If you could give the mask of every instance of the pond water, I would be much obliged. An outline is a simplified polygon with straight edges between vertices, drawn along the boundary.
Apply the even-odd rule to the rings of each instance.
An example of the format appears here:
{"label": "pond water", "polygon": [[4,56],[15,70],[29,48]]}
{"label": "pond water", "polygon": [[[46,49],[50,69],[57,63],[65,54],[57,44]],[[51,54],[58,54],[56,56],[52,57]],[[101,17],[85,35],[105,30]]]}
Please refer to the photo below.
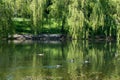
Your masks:
{"label": "pond water", "polygon": [[52,41],[54,42],[30,42],[22,43],[4,42],[0,42],[0,80],[120,80],[120,46],[115,43],[116,42],[111,43],[103,42],[97,42],[79,41],[72,41],[60,42],[56,42]]}

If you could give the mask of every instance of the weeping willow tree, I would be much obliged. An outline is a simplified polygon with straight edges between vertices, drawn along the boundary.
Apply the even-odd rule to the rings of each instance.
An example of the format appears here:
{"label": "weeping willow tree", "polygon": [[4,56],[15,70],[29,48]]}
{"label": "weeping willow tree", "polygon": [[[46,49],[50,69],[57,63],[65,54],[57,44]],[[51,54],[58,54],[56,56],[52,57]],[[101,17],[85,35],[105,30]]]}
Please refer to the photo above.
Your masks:
{"label": "weeping willow tree", "polygon": [[23,18],[27,18],[30,19],[31,23],[30,25],[32,26],[32,30],[33,32],[31,33],[35,34],[39,33],[39,30],[41,30],[43,18],[43,13],[44,7],[46,0],[13,0],[12,3],[13,1],[13,5],[14,17],[19,17],[25,19]]}
{"label": "weeping willow tree", "polygon": [[96,1],[92,1],[90,5],[92,9],[89,20],[89,24],[91,28],[91,32],[90,35],[94,36],[98,36],[102,35],[106,37],[106,40],[109,36],[110,37],[116,38],[116,28],[117,26],[115,21],[114,14],[116,14],[116,8],[114,3],[113,5],[113,1],[109,0],[104,0],[106,1],[100,0]]}
{"label": "weeping willow tree", "polygon": [[5,37],[3,38],[8,37],[9,34],[13,34],[14,30],[12,26],[12,19],[11,21],[12,12],[9,4],[4,2],[5,1],[1,1],[0,4],[0,36],[1,38]]}
{"label": "weeping willow tree", "polygon": [[106,30],[105,34],[107,35],[105,36],[114,36],[116,39],[116,35],[117,33],[116,32],[117,26],[114,16],[116,13],[116,9],[115,5],[117,5],[112,1],[108,0],[104,1],[101,0],[101,3],[105,3],[101,6],[103,6],[104,16],[105,14],[104,19],[105,20],[104,27],[105,31]]}
{"label": "weeping willow tree", "polygon": [[34,29],[33,27],[34,31],[34,34],[37,34],[41,28],[42,26],[42,20],[44,19],[43,14],[44,7],[45,3],[46,0],[33,0],[31,3],[30,7],[32,11],[32,18]]}
{"label": "weeping willow tree", "polygon": [[48,15],[47,20],[50,20],[48,21],[50,25],[51,24],[56,24],[54,23],[58,24],[56,25],[58,29],[59,29],[62,34],[64,34],[67,29],[66,24],[67,26],[67,21],[66,23],[68,12],[68,8],[69,0],[50,0],[46,3],[48,4],[47,9],[47,11]]}
{"label": "weeping willow tree", "polygon": [[79,0],[70,0],[69,11],[68,22],[69,28],[69,32],[72,37],[72,38],[77,39],[81,36],[83,36],[79,33],[82,32],[82,28],[84,24],[84,14],[81,9],[79,9],[80,4],[79,6],[78,1]]}
{"label": "weeping willow tree", "polygon": [[[90,37],[91,35],[93,39],[96,36],[104,35],[106,39],[109,36],[115,37],[115,39],[119,39],[119,25],[120,25],[119,21],[120,5],[119,6],[120,2],[119,0],[77,0],[2,0],[0,3],[0,8],[1,16],[0,20],[4,22],[1,22],[1,24],[0,31],[5,33],[7,36],[10,32],[11,33],[15,32],[16,27],[12,27],[12,29],[9,24],[10,24],[15,21],[10,19],[18,18],[22,18],[24,19],[23,21],[24,23],[26,18],[30,20],[30,27],[27,28],[31,28],[32,34],[37,34],[41,32],[43,27],[44,27],[51,28],[51,26],[57,26],[54,28],[56,28],[60,29],[62,34],[64,34],[65,31],[68,31],[69,35],[74,39],[84,38],[86,39]],[[6,31],[3,30],[3,26],[5,26]],[[13,24],[13,26],[16,26],[16,24]],[[17,28],[19,27],[18,25]]]}
{"label": "weeping willow tree", "polygon": [[117,6],[116,5],[117,14],[115,16],[117,24],[117,35],[118,43],[119,45],[120,35],[120,1],[118,0],[116,0]]}
{"label": "weeping willow tree", "polygon": [[100,26],[102,30],[103,27],[104,25],[104,15],[102,9],[102,7],[100,6],[102,6],[100,2],[98,1],[93,1],[95,2],[91,2],[90,5],[92,8],[92,12],[91,12],[89,20],[89,24],[93,31],[91,35],[94,35],[94,33]]}
{"label": "weeping willow tree", "polygon": [[118,0],[116,0],[117,5],[116,6],[117,14],[113,16],[116,18],[117,28],[117,49],[116,53],[118,53],[119,55],[120,51],[119,52],[120,48],[120,45],[119,47],[120,43],[120,1]]}
{"label": "weeping willow tree", "polygon": [[[30,27],[33,34],[35,34],[39,33],[42,27],[42,23],[44,19],[43,15],[44,11],[44,6],[46,2],[46,0],[8,0],[8,1],[12,8],[14,16],[13,14],[13,18],[23,18],[24,23],[26,18],[29,19],[30,19],[31,23],[29,24],[33,27],[32,28]],[[7,2],[6,0],[5,2]]]}
{"label": "weeping willow tree", "polygon": [[114,14],[116,14],[116,9],[115,11],[116,7],[115,6],[116,2],[114,5],[113,1],[108,0],[102,1],[104,0],[91,0],[87,1],[83,0],[79,1],[81,0],[74,0],[76,1],[70,0],[71,4],[69,6],[69,14],[68,18],[69,32],[72,37],[76,39],[81,38],[88,38],[88,36],[92,36],[93,38],[98,35],[98,36],[103,35],[107,37],[109,36],[113,36],[116,37],[116,26],[117,26],[115,21]]}

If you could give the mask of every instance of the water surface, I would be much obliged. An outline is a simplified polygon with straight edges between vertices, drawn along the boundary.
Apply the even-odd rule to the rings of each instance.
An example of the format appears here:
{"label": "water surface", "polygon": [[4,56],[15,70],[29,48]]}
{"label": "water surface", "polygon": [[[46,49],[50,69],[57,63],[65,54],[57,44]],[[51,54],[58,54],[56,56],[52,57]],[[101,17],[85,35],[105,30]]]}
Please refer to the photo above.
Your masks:
{"label": "water surface", "polygon": [[0,80],[120,80],[120,52],[120,46],[115,43],[116,42],[110,43],[102,42],[96,43],[84,41],[69,41],[67,42],[38,42],[20,43],[4,42],[0,42]]}

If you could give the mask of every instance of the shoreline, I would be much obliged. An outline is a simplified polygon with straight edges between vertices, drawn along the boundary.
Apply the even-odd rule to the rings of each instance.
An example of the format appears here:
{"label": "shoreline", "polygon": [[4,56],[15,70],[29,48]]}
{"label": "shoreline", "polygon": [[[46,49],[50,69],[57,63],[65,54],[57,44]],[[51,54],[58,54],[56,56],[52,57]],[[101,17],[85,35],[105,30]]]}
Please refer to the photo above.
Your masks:
{"label": "shoreline", "polygon": [[15,34],[12,36],[8,36],[7,40],[27,40],[40,41],[47,41],[51,40],[49,41],[56,40],[61,40],[62,41],[66,39],[66,35],[64,34],[45,34],[33,35],[29,34],[31,35],[27,34]]}
{"label": "shoreline", "polygon": [[[3,40],[7,40],[12,41],[12,40],[20,42],[29,41],[49,41],[47,42],[52,41],[60,41],[73,40],[77,40],[75,39],[70,38],[72,37],[68,37],[68,35],[64,34],[41,34],[37,35],[27,34],[15,34],[11,36],[10,34],[8,37],[9,38],[3,38]],[[93,42],[91,41],[96,42],[106,41],[109,42],[116,41],[116,40],[115,36],[111,37],[113,36],[107,36],[107,37],[103,35],[101,36],[102,35],[98,35],[93,37],[89,36],[88,38],[83,38],[78,40],[87,40]]]}

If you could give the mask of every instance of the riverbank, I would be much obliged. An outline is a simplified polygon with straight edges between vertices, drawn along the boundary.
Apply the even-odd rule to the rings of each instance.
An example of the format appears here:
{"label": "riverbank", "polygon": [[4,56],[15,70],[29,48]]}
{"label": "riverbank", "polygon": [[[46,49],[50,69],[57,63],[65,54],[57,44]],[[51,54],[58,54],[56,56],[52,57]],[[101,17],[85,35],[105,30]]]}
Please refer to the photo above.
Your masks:
{"label": "riverbank", "polygon": [[25,34],[15,34],[11,36],[10,34],[7,39],[8,40],[35,40],[33,41],[38,40],[43,40],[41,41],[48,40],[65,40],[67,36],[64,34],[41,34],[37,35]]}
{"label": "riverbank", "polygon": [[[37,35],[27,34],[15,34],[11,36],[10,34],[6,40],[11,40],[20,41],[24,41],[28,40],[31,41],[29,40],[34,41],[61,41],[70,40],[74,40],[70,37],[67,36],[69,35],[63,34],[41,34]],[[98,41],[116,41],[116,37],[114,36],[110,36],[98,35],[93,37],[89,36],[88,38],[82,38],[81,40],[95,41],[97,42]]]}

